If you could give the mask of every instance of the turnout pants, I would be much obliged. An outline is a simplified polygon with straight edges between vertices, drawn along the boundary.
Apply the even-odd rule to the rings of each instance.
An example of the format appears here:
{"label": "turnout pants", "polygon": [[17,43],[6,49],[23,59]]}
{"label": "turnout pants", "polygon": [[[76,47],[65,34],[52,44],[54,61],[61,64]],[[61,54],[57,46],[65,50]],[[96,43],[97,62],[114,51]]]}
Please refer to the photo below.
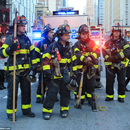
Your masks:
{"label": "turnout pants", "polygon": [[[42,97],[41,88],[41,77],[42,73],[39,73],[39,81],[37,91],[37,95],[36,96],[37,98],[41,98]],[[46,85],[43,78],[43,90],[44,94],[43,95],[45,94],[45,87]],[[44,79],[44,76],[43,77]]]}
{"label": "turnout pants", "polygon": [[[89,100],[93,99],[92,98],[92,93],[94,92],[95,84],[95,80],[96,80],[94,75],[91,79],[88,79],[87,77],[87,73],[85,70],[83,77],[83,83],[81,97],[81,101],[83,104],[85,97]],[[80,85],[81,73],[78,73],[77,78],[78,87]],[[78,98],[78,95],[77,96]]]}
{"label": "turnout pants", "polygon": [[[21,94],[21,99],[22,107],[21,105],[22,109],[22,112],[26,114],[31,111],[31,88],[30,83],[25,77],[19,76],[16,75],[16,79],[15,92],[15,113],[17,110],[17,103],[18,89],[18,85],[20,82]],[[8,91],[7,106],[6,112],[8,113],[6,114],[12,114],[13,112],[13,76],[7,76],[8,87],[7,85]]]}
{"label": "turnout pants", "polygon": [[0,70],[0,83],[4,83],[4,70]]}
{"label": "turnout pants", "polygon": [[53,113],[52,112],[52,110],[54,106],[55,100],[56,102],[58,91],[60,94],[60,111],[69,110],[70,93],[70,92],[67,88],[65,83],[64,85],[62,79],[56,79],[53,81],[54,80],[50,80],[47,82],[48,88],[46,95],[46,96],[43,106],[43,112]]}
{"label": "turnout pants", "polygon": [[118,98],[125,98],[125,80],[126,72],[126,68],[119,70],[116,68],[112,69],[111,66],[108,66],[106,69],[106,91],[107,97],[112,98],[114,97],[114,90],[113,89],[115,80],[115,76],[117,73],[118,88]]}

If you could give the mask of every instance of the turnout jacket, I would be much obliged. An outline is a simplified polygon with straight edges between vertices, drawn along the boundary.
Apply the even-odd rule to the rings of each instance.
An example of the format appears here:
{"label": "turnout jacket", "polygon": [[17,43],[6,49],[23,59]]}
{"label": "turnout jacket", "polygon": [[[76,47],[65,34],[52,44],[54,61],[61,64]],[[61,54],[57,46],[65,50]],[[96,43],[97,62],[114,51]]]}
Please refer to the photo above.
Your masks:
{"label": "turnout jacket", "polygon": [[92,62],[93,62],[95,68],[98,68],[98,58],[100,55],[100,50],[99,50],[97,45],[96,45],[94,41],[89,38],[84,42],[79,39],[75,44],[74,47],[74,53],[76,56],[78,61],[77,66],[77,70],[81,70],[84,64],[84,62],[85,58],[90,57],[92,58]]}
{"label": "turnout jacket", "polygon": [[[18,51],[16,51],[16,68],[14,69],[19,70],[24,70],[28,69],[32,66],[38,65],[37,64],[37,63],[36,59],[34,46],[32,45],[29,39],[25,34],[19,35],[17,34],[16,40],[17,39],[18,39],[20,47],[20,50]],[[0,53],[0,55],[2,58],[6,58],[9,57],[6,65],[4,69],[4,70],[9,71],[13,71],[14,68],[13,63],[13,53],[10,51],[9,46],[13,44],[15,42],[13,42],[14,37],[13,35],[9,35],[11,36],[7,37],[3,45],[2,44],[2,49]]]}
{"label": "turnout jacket", "polygon": [[53,41],[54,43],[54,39],[51,43],[50,40],[47,38],[44,39],[39,42],[38,43],[35,49],[36,56],[37,60],[36,58],[37,62],[37,63],[41,63],[42,61],[41,62],[43,52],[44,52],[48,45],[49,46]]}
{"label": "turnout jacket", "polygon": [[[104,63],[106,66],[114,64],[112,62],[108,62],[107,60],[109,57],[118,55],[120,57],[120,61],[117,62],[120,62],[126,66],[124,67],[127,67],[129,60],[127,58],[129,57],[130,53],[130,49],[129,45],[126,40],[121,37],[120,38],[116,40],[112,40],[114,39],[112,38],[106,42],[105,43],[103,47],[102,46],[102,51],[104,59]],[[110,55],[107,51],[107,49],[110,49]],[[116,50],[114,53],[114,49]]]}
{"label": "turnout jacket", "polygon": [[69,70],[69,72],[73,71],[75,74],[77,69],[76,66],[76,56],[74,55],[72,55],[69,43],[68,41],[64,47],[63,46],[59,41],[57,42],[55,42],[49,45],[46,50],[45,49],[42,59],[43,57],[43,70],[45,75],[48,74],[52,74],[52,71],[53,73],[55,69],[54,62],[54,58],[56,57],[55,48],[58,48],[61,59],[60,61],[59,59],[59,64],[61,72],[61,76],[60,77],[56,77],[54,74],[54,79],[61,78],[63,78],[63,71],[65,68],[65,66],[67,66]]}

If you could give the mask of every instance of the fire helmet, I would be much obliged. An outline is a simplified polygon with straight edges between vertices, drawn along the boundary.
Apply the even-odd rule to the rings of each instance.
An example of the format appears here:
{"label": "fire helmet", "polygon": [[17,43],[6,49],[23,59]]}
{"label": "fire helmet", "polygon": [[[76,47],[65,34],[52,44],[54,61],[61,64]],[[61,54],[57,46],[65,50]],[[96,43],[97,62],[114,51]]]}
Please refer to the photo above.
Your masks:
{"label": "fire helmet", "polygon": [[66,33],[71,33],[70,26],[67,24],[62,24],[64,25],[60,25],[57,30],[56,33],[57,37],[59,37],[59,35],[62,35]]}
{"label": "fire helmet", "polygon": [[79,28],[77,32],[78,33],[78,37],[74,38],[77,39],[81,38],[80,37],[80,34],[85,32],[88,33],[89,33],[89,30],[87,25],[86,24],[82,24]]}
{"label": "fire helmet", "polygon": [[112,27],[112,32],[116,30],[122,31],[121,30],[121,25],[120,27],[119,23],[117,23],[113,26]]}
{"label": "fire helmet", "polygon": [[42,36],[47,36],[47,35],[50,30],[54,30],[54,28],[52,28],[50,24],[46,24],[48,25],[44,26],[42,33],[43,34],[40,36],[44,37]]}
{"label": "fire helmet", "polygon": [[89,33],[89,30],[87,25],[86,24],[82,24],[79,28],[78,30],[78,34],[85,32]]}
{"label": "fire helmet", "polygon": [[[17,25],[25,24],[26,26],[27,22],[26,18],[23,14],[22,16],[18,16],[17,19]],[[13,21],[13,27],[15,23],[15,18]]]}

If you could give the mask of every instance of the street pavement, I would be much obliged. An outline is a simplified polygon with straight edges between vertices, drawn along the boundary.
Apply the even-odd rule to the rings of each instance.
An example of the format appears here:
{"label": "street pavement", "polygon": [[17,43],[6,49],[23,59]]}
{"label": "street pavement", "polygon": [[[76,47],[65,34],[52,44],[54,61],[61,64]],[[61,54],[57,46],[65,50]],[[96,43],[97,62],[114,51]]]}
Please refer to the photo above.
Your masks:
{"label": "street pavement", "polygon": [[[32,107],[32,111],[37,115],[33,118],[27,117],[23,115],[22,116],[21,105],[21,93],[19,88],[19,92],[18,94],[17,115],[17,120],[15,124],[7,119],[6,112],[7,94],[7,90],[1,90],[0,93],[0,130],[3,128],[11,128],[11,130],[130,130],[130,92],[126,92],[126,96],[124,104],[117,101],[117,80],[114,85],[115,87],[114,91],[115,93],[114,101],[106,102],[105,99],[106,96],[105,91],[105,85],[106,81],[105,76],[105,70],[103,67],[103,71],[101,74],[101,81],[104,86],[102,89],[96,89],[95,92],[96,93],[98,98],[98,102],[100,106],[104,106],[108,109],[105,111],[100,111],[98,108],[98,111],[94,113],[86,100],[83,106],[82,104],[82,109],[78,109],[74,108],[74,103],[75,105],[76,101],[72,92],[71,93],[71,98],[69,108],[70,106],[69,114],[67,118],[61,118],[60,115],[60,107],[59,102],[55,103],[51,118],[50,120],[44,120],[42,114],[42,109],[43,105],[41,104],[37,104],[36,101],[36,93],[38,82],[34,83],[31,88],[32,90],[31,94],[32,100],[32,104],[31,102]],[[130,89],[130,82],[126,88]],[[5,86],[7,86],[7,83],[5,83]],[[58,94],[58,98],[60,97]]]}

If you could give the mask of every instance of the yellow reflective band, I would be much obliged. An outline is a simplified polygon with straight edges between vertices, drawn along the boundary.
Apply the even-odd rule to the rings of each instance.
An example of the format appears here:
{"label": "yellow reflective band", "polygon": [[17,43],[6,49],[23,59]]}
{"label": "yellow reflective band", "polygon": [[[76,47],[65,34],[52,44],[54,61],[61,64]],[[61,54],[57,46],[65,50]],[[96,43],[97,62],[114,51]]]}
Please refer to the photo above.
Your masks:
{"label": "yellow reflective band", "polygon": [[[6,109],[6,113],[9,114],[13,114],[13,109]],[[15,109],[15,112],[17,112],[17,109]]]}
{"label": "yellow reflective band", "polygon": [[75,95],[77,95],[77,92],[74,92]]}
{"label": "yellow reflective band", "polygon": [[106,55],[105,58],[106,59],[110,56]]}
{"label": "yellow reflective band", "polygon": [[[23,65],[18,65],[18,69],[20,70],[21,69],[25,69],[29,68],[29,64],[25,64],[22,66]],[[14,70],[14,66],[9,66],[9,71],[10,71]],[[7,70],[7,66],[5,66],[4,70]],[[15,70],[17,70],[17,66],[15,66]]]}
{"label": "yellow reflective band", "polygon": [[107,93],[106,97],[110,98],[114,98],[114,95],[108,95]]}
{"label": "yellow reflective band", "polygon": [[40,49],[36,47],[35,50],[37,52],[40,54]]}
{"label": "yellow reflective band", "polygon": [[126,44],[123,48],[125,49],[129,47],[129,44]]}
{"label": "yellow reflective band", "polygon": [[72,67],[74,72],[75,71],[77,70],[77,66],[74,66]]}
{"label": "yellow reflective band", "polygon": [[40,62],[40,58],[36,58],[36,61],[39,62]]}
{"label": "yellow reflective band", "polygon": [[87,56],[91,53],[88,52],[82,55]]}
{"label": "yellow reflective band", "polygon": [[37,94],[36,97],[38,98],[42,98],[40,97],[42,96]]}
{"label": "yellow reflective band", "polygon": [[43,108],[43,112],[45,112],[52,113],[52,109],[49,110],[45,108]]}
{"label": "yellow reflective band", "polygon": [[97,69],[98,67],[98,65],[92,65]]}
{"label": "yellow reflective band", "polygon": [[61,106],[60,110],[63,111],[65,110],[69,110],[69,106],[67,107],[63,107]]}
{"label": "yellow reflective band", "polygon": [[75,48],[74,51],[81,51],[77,48]]}
{"label": "yellow reflective band", "polygon": [[67,59],[62,59],[58,62],[61,63],[70,63],[71,61],[71,59],[69,59],[65,58]]}
{"label": "yellow reflective band", "polygon": [[3,54],[5,57],[9,57],[8,56],[6,52],[4,48],[3,50]]}
{"label": "yellow reflective band", "polygon": [[93,48],[93,51],[95,51],[98,47],[96,44]]}
{"label": "yellow reflective band", "polygon": [[78,58],[74,55],[72,58],[72,61],[76,60]]}
{"label": "yellow reflective band", "polygon": [[19,54],[27,54],[28,53],[29,55],[29,50],[25,49],[20,49]]}
{"label": "yellow reflective band", "polygon": [[[59,78],[58,76],[57,78],[54,74],[54,79],[64,78],[63,77],[61,73]],[[70,73],[69,71],[69,75],[70,77]]]}
{"label": "yellow reflective band", "polygon": [[106,46],[103,46],[102,49],[106,50]]}
{"label": "yellow reflective band", "polygon": [[87,97],[90,98],[92,97],[92,95],[88,93],[87,92]]}
{"label": "yellow reflective band", "polygon": [[123,52],[121,52],[119,53],[122,59],[125,57]]}
{"label": "yellow reflective band", "polygon": [[92,54],[96,60],[97,57],[97,54],[95,53]]}
{"label": "yellow reflective band", "polygon": [[36,64],[37,62],[35,58],[33,61],[32,59],[32,64]]}
{"label": "yellow reflective band", "polygon": [[80,58],[80,61],[83,61],[84,57],[83,54]]}
{"label": "yellow reflective band", "polygon": [[46,58],[51,59],[51,55],[48,53],[44,53],[46,54],[43,54],[42,58],[48,57]]}
{"label": "yellow reflective band", "polygon": [[85,99],[85,95],[81,95],[81,99]]}
{"label": "yellow reflective band", "polygon": [[50,71],[50,65],[44,65],[43,68],[43,70],[48,70],[49,69]]}
{"label": "yellow reflective band", "polygon": [[118,98],[125,98],[125,95],[118,95]]}
{"label": "yellow reflective band", "polygon": [[34,47],[32,44],[30,47],[30,51],[31,51],[35,48]]}
{"label": "yellow reflective band", "polygon": [[111,65],[113,63],[109,62],[104,62],[105,65]]}
{"label": "yellow reflective band", "polygon": [[22,109],[26,109],[31,108],[31,104],[23,105],[22,103]]}
{"label": "yellow reflective band", "polygon": [[5,49],[10,46],[6,44],[3,44],[1,48],[5,48]]}
{"label": "yellow reflective band", "polygon": [[54,79],[64,78],[63,77],[60,73],[60,77],[56,77],[54,74]]}
{"label": "yellow reflective band", "polygon": [[83,65],[77,65],[77,69],[82,69],[83,67]]}

